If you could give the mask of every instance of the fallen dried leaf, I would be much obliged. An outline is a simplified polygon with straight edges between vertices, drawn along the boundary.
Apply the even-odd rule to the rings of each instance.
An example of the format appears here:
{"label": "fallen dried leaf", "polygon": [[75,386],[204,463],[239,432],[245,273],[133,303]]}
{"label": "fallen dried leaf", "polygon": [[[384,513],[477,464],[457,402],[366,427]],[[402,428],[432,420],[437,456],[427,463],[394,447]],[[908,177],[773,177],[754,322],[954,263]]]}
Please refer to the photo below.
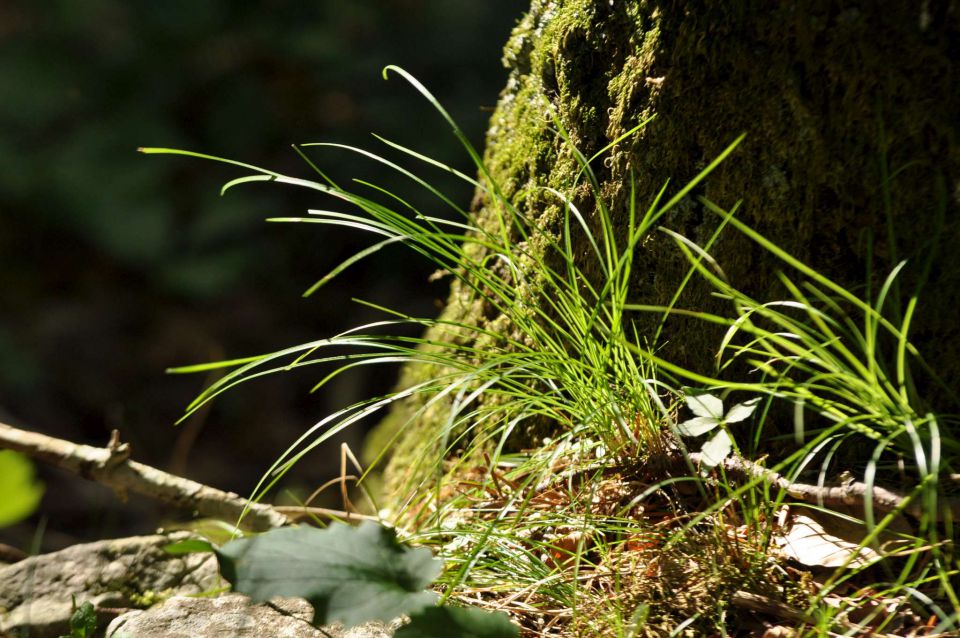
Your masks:
{"label": "fallen dried leaf", "polygon": [[792,524],[788,532],[773,537],[782,555],[806,565],[833,568],[844,566],[851,568],[866,566],[880,559],[881,555],[873,548],[863,547],[857,542],[856,537],[862,538],[867,534],[860,526],[841,525],[836,517],[824,516],[820,521],[807,514],[797,514],[792,517]]}

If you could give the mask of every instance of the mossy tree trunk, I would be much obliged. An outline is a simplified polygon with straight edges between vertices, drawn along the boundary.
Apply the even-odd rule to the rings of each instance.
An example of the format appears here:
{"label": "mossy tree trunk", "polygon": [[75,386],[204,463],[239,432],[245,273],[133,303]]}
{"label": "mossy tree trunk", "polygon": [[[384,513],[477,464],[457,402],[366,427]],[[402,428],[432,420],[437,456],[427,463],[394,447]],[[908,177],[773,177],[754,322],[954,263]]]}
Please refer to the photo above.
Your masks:
{"label": "mossy tree trunk", "polygon": [[[872,249],[872,277],[882,280],[901,258],[910,260],[900,286],[911,292],[930,256],[935,256],[910,335],[950,387],[960,384],[960,245],[958,128],[960,124],[960,7],[953,1],[895,2],[763,2],[535,0],[506,46],[504,61],[511,72],[488,131],[485,162],[509,197],[539,184],[570,193],[578,165],[554,132],[546,104],[550,104],[578,148],[589,157],[641,121],[656,116],[639,134],[614,146],[605,159],[593,164],[613,215],[625,215],[631,174],[641,206],[649,202],[669,178],[674,190],[693,177],[741,133],[748,135],[739,148],[696,192],[725,207],[743,199],[738,217],[792,253],[853,291],[863,291],[868,274],[868,252]],[[776,298],[776,262],[740,234],[728,229],[711,250],[733,284],[760,299]],[[638,251],[633,288],[637,302],[666,303],[689,266],[666,236],[644,244]],[[710,370],[718,343],[717,334],[694,322],[674,322],[664,355],[687,367]],[[691,197],[662,223],[702,245],[716,228],[717,219]],[[444,317],[502,329],[502,319],[479,303],[470,303],[455,284]],[[443,415],[428,415],[398,441],[392,469],[404,468]],[[521,203],[524,214],[549,232],[560,232],[556,203],[532,196]],[[691,286],[680,299],[683,307],[727,311],[705,286]],[[584,213],[593,209],[592,194],[583,185],[572,194]],[[405,417],[401,408],[382,427],[394,429]],[[477,198],[481,220],[486,202]]]}

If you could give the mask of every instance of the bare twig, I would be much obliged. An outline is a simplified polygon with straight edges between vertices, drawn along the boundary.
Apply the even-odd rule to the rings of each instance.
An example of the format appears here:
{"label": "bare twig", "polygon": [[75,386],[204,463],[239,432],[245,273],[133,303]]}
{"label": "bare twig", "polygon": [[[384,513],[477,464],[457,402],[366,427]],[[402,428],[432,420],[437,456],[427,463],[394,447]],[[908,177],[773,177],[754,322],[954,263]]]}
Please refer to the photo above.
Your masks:
{"label": "bare twig", "polygon": [[350,511],[300,505],[292,506],[274,506],[274,510],[284,515],[292,522],[304,518],[312,516],[335,519],[338,519],[349,522],[353,519],[368,520],[376,522],[381,522],[380,518],[376,516],[360,514],[355,512]]}
{"label": "bare twig", "polygon": [[[734,593],[730,599],[731,604],[739,608],[781,619],[788,620],[795,623],[810,623],[814,620],[810,613],[801,611],[783,602],[761,595],[741,590]],[[841,618],[834,618],[833,622],[839,625],[838,629],[851,630],[864,631],[870,632],[869,635],[878,638],[897,638],[893,635],[871,632],[868,628],[862,627]],[[792,636],[796,634],[784,632],[782,635]],[[830,632],[830,636],[839,635]]]}
{"label": "bare twig", "polygon": [[99,448],[75,443],[0,423],[0,448],[11,449],[112,488],[123,498],[128,490],[180,508],[195,511],[202,515],[233,522],[239,520],[241,527],[254,531],[261,531],[289,524],[289,518],[268,505],[252,502],[239,496],[129,460],[130,445],[119,441],[119,435],[115,429],[107,448]]}
{"label": "bare twig", "polygon": [[730,601],[734,606],[744,609],[795,622],[807,622],[811,619],[809,615],[783,602],[775,600],[765,596],[745,591],[737,591],[731,596]]}
{"label": "bare twig", "polygon": [[[915,500],[908,500],[906,495],[875,485],[871,487],[865,483],[851,480],[835,486],[816,485],[792,482],[781,474],[748,460],[732,455],[724,459],[722,465],[725,471],[735,476],[763,481],[773,487],[782,490],[796,500],[826,506],[851,505],[862,505],[870,498],[874,509],[880,512],[888,512],[899,509],[919,519],[924,515],[923,504]],[[955,520],[960,516],[960,502],[955,498],[941,497],[940,506],[943,511],[949,510]],[[689,453],[689,461],[698,467],[703,459],[701,453]]]}

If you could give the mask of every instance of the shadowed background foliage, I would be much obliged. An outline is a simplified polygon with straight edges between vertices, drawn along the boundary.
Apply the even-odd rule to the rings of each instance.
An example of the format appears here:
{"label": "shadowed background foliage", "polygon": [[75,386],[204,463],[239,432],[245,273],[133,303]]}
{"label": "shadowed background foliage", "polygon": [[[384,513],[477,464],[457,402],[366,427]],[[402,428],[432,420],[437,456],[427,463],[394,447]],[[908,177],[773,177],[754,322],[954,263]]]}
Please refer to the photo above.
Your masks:
{"label": "shadowed background foliage", "polygon": [[[405,67],[432,89],[478,146],[506,74],[500,63],[501,48],[525,4],[519,0],[264,1],[259,3],[92,0],[84,2],[7,2],[0,4],[0,289],[0,420],[80,442],[103,445],[113,427],[132,443],[136,459],[242,494],[297,434],[334,409],[391,387],[392,375],[371,370],[344,376],[320,396],[307,394],[317,372],[273,377],[235,392],[176,430],[173,425],[186,404],[211,378],[164,375],[169,366],[265,352],[327,335],[380,317],[349,301],[354,295],[415,314],[433,315],[446,287],[427,283],[430,267],[399,250],[357,268],[315,298],[300,299],[304,288],[368,240],[314,227],[265,224],[262,219],[326,205],[316,195],[259,184],[218,197],[219,184],[239,174],[209,163],[136,155],[140,145],[180,147],[238,159],[296,174],[308,172],[289,144],[327,140],[371,147],[373,131],[459,167],[467,164],[452,135],[425,103],[403,82],[382,82],[379,69],[391,62]],[[45,470],[44,548],[121,533],[150,531],[165,515],[145,501],[122,505],[103,489]],[[357,175],[390,186],[396,179],[347,154],[321,151],[313,159],[343,180]],[[308,491],[337,472],[331,448],[298,467],[291,487]],[[26,544],[38,517],[0,535],[0,541]],[[472,193],[438,173],[435,183],[464,203]],[[416,189],[400,190],[418,202]],[[358,448],[359,432],[348,441]]]}

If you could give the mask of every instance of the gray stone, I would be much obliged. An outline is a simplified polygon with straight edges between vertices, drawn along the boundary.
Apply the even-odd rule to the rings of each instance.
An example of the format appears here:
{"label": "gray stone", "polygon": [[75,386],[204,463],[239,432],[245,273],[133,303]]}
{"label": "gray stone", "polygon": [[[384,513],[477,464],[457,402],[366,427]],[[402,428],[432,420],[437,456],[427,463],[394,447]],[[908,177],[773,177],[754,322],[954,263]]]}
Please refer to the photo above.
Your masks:
{"label": "gray stone", "polygon": [[74,600],[79,604],[90,601],[96,607],[123,608],[155,598],[183,594],[194,594],[216,589],[220,584],[215,557],[210,554],[171,555],[163,551],[163,547],[172,542],[189,538],[190,534],[182,533],[135,537],[76,545],[60,551],[28,558],[7,566],[0,566],[0,637],[54,638],[67,633]]}
{"label": "gray stone", "polygon": [[115,618],[109,625],[106,632],[107,638],[390,638],[397,624],[369,623],[345,630],[336,625],[319,628],[312,627],[313,609],[307,601],[297,598],[276,599],[268,603],[255,604],[248,597],[237,594],[229,594],[214,598],[173,597],[147,610],[132,611]]}

